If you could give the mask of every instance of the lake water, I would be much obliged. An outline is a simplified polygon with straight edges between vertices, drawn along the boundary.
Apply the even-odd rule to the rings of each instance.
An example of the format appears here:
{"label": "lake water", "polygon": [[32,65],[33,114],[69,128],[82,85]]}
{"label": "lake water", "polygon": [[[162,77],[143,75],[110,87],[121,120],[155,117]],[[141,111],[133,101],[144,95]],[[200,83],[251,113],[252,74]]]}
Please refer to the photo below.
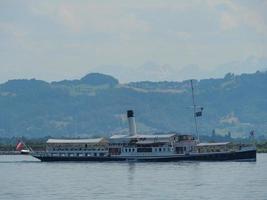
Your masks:
{"label": "lake water", "polygon": [[44,200],[62,199],[66,200],[71,199],[104,199],[115,200],[120,199],[124,200],[131,199],[161,200],[172,199],[185,200],[183,199],[224,200],[267,200],[267,154],[257,154],[257,162],[183,162],[161,163],[100,163],[96,162],[72,163],[42,163],[29,156],[0,156],[0,200],[29,200],[33,199]]}

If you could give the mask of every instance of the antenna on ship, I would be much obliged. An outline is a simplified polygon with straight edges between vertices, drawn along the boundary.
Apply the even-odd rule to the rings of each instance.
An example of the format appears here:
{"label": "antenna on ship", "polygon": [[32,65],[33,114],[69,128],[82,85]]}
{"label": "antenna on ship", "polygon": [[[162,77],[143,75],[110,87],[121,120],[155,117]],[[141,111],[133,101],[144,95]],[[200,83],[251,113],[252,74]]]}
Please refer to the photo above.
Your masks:
{"label": "antenna on ship", "polygon": [[202,115],[203,107],[200,107],[200,110],[197,111],[197,107],[195,101],[195,96],[194,91],[193,80],[190,80],[191,85],[192,95],[193,106],[194,116],[195,130],[198,141],[199,141],[199,134],[198,130],[197,117],[201,117]]}

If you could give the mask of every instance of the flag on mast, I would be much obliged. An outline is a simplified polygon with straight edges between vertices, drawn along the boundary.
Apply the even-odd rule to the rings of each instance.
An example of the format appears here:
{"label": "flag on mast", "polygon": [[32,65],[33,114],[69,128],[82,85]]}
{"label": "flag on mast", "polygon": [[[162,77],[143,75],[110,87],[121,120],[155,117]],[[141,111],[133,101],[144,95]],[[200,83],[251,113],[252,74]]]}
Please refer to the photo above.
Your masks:
{"label": "flag on mast", "polygon": [[253,130],[250,131],[250,136],[253,137],[255,136],[255,131]]}
{"label": "flag on mast", "polygon": [[201,117],[202,115],[203,109],[205,108],[201,107],[199,112],[198,110],[195,114],[195,117]]}
{"label": "flag on mast", "polygon": [[16,147],[16,151],[21,151],[24,147],[24,143],[23,142],[19,142]]}

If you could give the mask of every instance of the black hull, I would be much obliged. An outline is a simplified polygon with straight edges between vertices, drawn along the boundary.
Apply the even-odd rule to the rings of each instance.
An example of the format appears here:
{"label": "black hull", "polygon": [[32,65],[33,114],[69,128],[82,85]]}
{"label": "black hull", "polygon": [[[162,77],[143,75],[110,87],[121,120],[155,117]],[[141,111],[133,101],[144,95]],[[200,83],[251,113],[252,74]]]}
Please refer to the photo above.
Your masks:
{"label": "black hull", "polygon": [[20,152],[20,154],[25,155],[29,155],[31,153],[29,152]]}
{"label": "black hull", "polygon": [[36,158],[44,162],[52,162],[65,161],[63,162],[72,161],[70,162],[83,161],[81,162],[90,161],[104,162],[111,161],[127,161],[148,162],[164,162],[185,161],[256,161],[256,150],[250,150],[246,151],[235,152],[217,153],[199,154],[189,155],[181,155],[162,157],[154,156],[153,158],[152,156],[148,157],[97,157],[73,157],[51,156],[44,156],[32,155]]}

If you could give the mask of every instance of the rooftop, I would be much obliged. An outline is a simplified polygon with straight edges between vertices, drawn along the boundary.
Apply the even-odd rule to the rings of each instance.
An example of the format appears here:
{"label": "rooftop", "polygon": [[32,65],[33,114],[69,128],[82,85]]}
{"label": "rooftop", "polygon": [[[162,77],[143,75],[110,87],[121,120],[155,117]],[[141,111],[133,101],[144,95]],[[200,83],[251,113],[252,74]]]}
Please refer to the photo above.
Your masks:
{"label": "rooftop", "polygon": [[130,135],[114,135],[109,138],[111,139],[117,139],[126,138]]}
{"label": "rooftop", "polygon": [[164,139],[172,137],[176,135],[177,134],[162,134],[158,135],[141,135],[129,136],[129,138],[139,138],[154,139]]}
{"label": "rooftop", "polygon": [[231,142],[221,142],[219,143],[200,143],[196,145],[198,146],[221,146],[229,144]]}
{"label": "rooftop", "polygon": [[54,144],[57,143],[62,143],[66,144],[73,143],[98,143],[102,141],[103,140],[105,139],[103,138],[95,138],[93,139],[48,139],[47,143],[51,144],[54,143]]}
{"label": "rooftop", "polygon": [[123,139],[121,138],[134,139],[142,138],[149,139],[167,139],[176,135],[177,134],[166,134],[150,135],[145,135],[139,134],[141,135],[128,136],[130,135],[114,135],[109,138],[112,139]]}

